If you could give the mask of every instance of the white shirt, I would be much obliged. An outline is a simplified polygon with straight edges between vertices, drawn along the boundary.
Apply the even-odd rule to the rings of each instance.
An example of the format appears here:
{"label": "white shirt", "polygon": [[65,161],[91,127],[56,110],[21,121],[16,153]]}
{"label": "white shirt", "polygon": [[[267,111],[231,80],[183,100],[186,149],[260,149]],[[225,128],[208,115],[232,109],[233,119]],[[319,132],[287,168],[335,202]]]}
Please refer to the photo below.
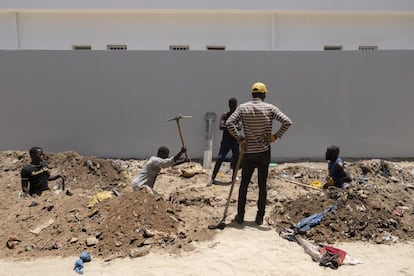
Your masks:
{"label": "white shirt", "polygon": [[172,166],[175,164],[174,159],[174,157],[170,157],[165,159],[155,156],[152,156],[140,172],[137,177],[133,180],[132,185],[133,188],[141,188],[145,186],[147,186],[151,188],[154,186],[156,178],[160,172],[161,168]]}

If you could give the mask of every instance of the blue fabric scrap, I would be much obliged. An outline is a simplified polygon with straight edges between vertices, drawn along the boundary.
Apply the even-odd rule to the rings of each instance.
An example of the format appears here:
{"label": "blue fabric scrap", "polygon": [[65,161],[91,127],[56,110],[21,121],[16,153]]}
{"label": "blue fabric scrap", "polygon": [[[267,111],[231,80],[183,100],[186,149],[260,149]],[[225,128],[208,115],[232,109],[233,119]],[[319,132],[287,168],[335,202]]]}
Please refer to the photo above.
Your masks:
{"label": "blue fabric scrap", "polygon": [[89,253],[85,251],[80,254],[80,259],[84,262],[89,262],[91,261],[91,257]]}
{"label": "blue fabric scrap", "polygon": [[332,205],[325,209],[323,212],[314,214],[310,216],[303,219],[296,224],[295,228],[296,232],[305,232],[307,231],[314,226],[319,224],[326,215],[330,212],[331,212],[336,216],[337,205]]}
{"label": "blue fabric scrap", "polygon": [[79,274],[83,274],[83,271],[82,270],[84,266],[83,267],[83,263],[84,263],[82,259],[79,259],[75,261],[75,265],[73,270]]}

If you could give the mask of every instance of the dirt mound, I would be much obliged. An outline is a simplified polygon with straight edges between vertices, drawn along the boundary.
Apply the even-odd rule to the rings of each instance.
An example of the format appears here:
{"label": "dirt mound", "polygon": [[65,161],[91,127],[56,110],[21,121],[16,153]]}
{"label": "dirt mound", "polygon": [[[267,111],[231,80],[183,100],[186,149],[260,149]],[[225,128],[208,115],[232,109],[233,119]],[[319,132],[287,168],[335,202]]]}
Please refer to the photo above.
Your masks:
{"label": "dirt mound", "polygon": [[[211,240],[220,230],[208,230],[208,225],[218,222],[222,217],[230,186],[231,170],[228,163],[224,163],[218,176],[219,184],[207,187],[209,176],[198,163],[194,162],[162,170],[155,187],[163,196],[154,196],[143,191],[133,191],[129,185],[146,160],[114,160],[83,156],[74,152],[48,153],[51,174],[63,174],[67,176],[66,187],[71,193],[54,189],[58,181],[49,183],[51,190],[36,198],[20,199],[20,169],[31,160],[26,152],[4,151],[0,154],[0,207],[2,218],[0,225],[0,240],[11,249],[0,250],[0,258],[31,258],[45,256],[78,256],[81,251],[88,251],[94,256],[109,260],[120,257],[140,257],[151,251],[161,251],[177,253],[194,249],[194,242]],[[330,205],[340,206],[335,216],[329,213],[320,224],[307,232],[306,236],[322,243],[332,243],[339,240],[356,240],[382,242],[413,239],[413,189],[406,185],[414,183],[414,164],[401,162],[395,163],[381,160],[368,160],[345,164],[355,180],[350,188],[343,190],[333,189],[322,193],[289,183],[283,180],[290,179],[307,184],[314,179],[323,180],[326,176],[326,163],[311,163],[281,164],[271,168],[268,183],[268,202],[266,221],[279,231],[295,224],[308,215],[321,212]],[[249,217],[254,217],[258,192],[256,172],[249,187],[246,210],[250,212]],[[236,184],[229,210],[228,223],[236,211],[238,182]]]}
{"label": "dirt mound", "polygon": [[[0,153],[0,181],[3,191],[0,195],[0,207],[3,219],[0,225],[0,240],[5,242],[9,240],[8,245],[11,249],[1,251],[0,257],[16,257],[23,258],[55,255],[68,256],[79,255],[79,252],[86,250],[94,256],[109,259],[128,256],[135,257],[145,255],[151,250],[165,250],[176,253],[193,249],[192,242],[210,238],[214,233],[202,229],[202,225],[192,224],[192,218],[185,209],[188,204],[182,203],[178,204],[161,197],[156,197],[143,191],[133,191],[130,187],[131,179],[143,165],[144,161],[128,160],[110,160],[99,158],[82,156],[74,152],[48,153],[48,164],[52,174],[64,174],[67,178],[65,191],[55,190],[59,181],[49,183],[50,191],[45,192],[39,197],[21,200],[18,196],[21,190],[20,179],[20,169],[31,160],[26,152],[7,151]],[[165,171],[176,181],[182,173],[180,168],[175,167]],[[197,164],[188,164],[187,169],[196,172]]]}
{"label": "dirt mound", "polygon": [[[331,244],[337,241],[351,241],[355,240],[382,243],[399,240],[414,240],[414,219],[413,210],[414,204],[413,197],[414,189],[406,183],[414,183],[414,170],[411,166],[404,168],[400,164],[396,164],[382,160],[366,160],[353,163],[347,163],[347,169],[354,178],[354,182],[346,189],[329,188],[321,193],[314,192],[302,195],[296,199],[282,200],[281,204],[273,209],[271,216],[278,231],[282,231],[286,228],[293,228],[301,220],[316,213],[321,213],[330,206],[338,206],[336,213],[328,212],[319,225],[313,227],[303,235],[318,242]],[[306,179],[305,183],[312,179],[323,179],[326,174],[321,173],[320,169],[306,169],[302,167],[292,166],[280,171],[273,172],[276,174],[299,179]]]}

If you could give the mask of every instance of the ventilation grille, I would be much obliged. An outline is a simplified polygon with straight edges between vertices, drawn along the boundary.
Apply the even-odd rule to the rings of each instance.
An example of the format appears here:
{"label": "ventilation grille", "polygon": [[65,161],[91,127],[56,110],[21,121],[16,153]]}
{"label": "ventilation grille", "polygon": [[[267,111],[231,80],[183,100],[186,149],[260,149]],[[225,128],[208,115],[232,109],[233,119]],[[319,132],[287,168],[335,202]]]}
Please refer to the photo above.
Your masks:
{"label": "ventilation grille", "polygon": [[127,45],[107,45],[107,50],[127,50]]}
{"label": "ventilation grille", "polygon": [[359,46],[359,50],[377,50],[378,48],[378,46],[370,45],[372,46],[365,45],[363,46]]}
{"label": "ventilation grille", "polygon": [[171,51],[185,51],[190,49],[190,46],[188,45],[170,45],[169,47]]}

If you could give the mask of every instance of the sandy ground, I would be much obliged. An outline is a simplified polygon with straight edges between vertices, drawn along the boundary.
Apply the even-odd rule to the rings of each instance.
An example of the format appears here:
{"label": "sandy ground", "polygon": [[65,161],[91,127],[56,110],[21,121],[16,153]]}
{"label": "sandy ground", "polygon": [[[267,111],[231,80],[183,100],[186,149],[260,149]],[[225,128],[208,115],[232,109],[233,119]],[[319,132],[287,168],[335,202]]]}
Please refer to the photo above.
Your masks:
{"label": "sandy ground", "polygon": [[[363,264],[341,266],[336,270],[320,266],[307,255],[299,245],[283,239],[270,227],[258,227],[252,222],[247,222],[246,226],[241,228],[230,225],[218,234],[214,240],[204,243],[197,244],[197,250],[179,255],[152,253],[140,258],[132,259],[117,259],[110,262],[92,258],[91,262],[85,263],[84,275],[220,275],[307,275],[311,274],[322,275],[414,275],[414,244],[377,245],[362,243],[342,243],[335,245],[344,250],[354,258],[361,260]],[[78,257],[71,258],[43,258],[26,262],[18,261],[0,260],[0,275],[8,276],[13,275],[43,275],[47,276],[64,275],[79,275],[72,270],[74,262]]]}
{"label": "sandy ground", "polygon": [[[327,206],[327,196],[320,196],[311,201],[314,191],[276,179],[281,174],[291,177],[300,173],[300,182],[307,183],[312,179],[324,178],[326,164],[283,164],[273,168],[268,182],[269,190],[266,217],[273,219],[275,224],[258,226],[254,223],[257,191],[253,183],[250,191],[245,223],[241,226],[230,222],[236,211],[237,188],[234,193],[227,218],[227,227],[223,230],[207,230],[207,225],[221,218],[229,189],[229,185],[217,185],[206,187],[210,173],[201,173],[189,178],[179,177],[181,168],[168,169],[158,178],[156,187],[164,196],[164,200],[155,200],[140,194],[134,195],[118,184],[126,180],[121,176],[126,175],[128,183],[139,170],[142,162],[128,161],[127,170],[120,174],[107,161],[83,156],[70,152],[51,155],[51,163],[55,171],[63,170],[70,180],[69,185],[74,193],[72,197],[60,194],[36,199],[38,206],[28,208],[30,201],[18,199],[20,170],[28,160],[27,155],[19,152],[3,152],[0,156],[0,183],[6,192],[0,194],[0,207],[2,218],[0,222],[0,240],[5,241],[12,235],[16,235],[23,240],[14,250],[7,249],[4,242],[0,255],[0,276],[43,275],[47,276],[66,275],[79,275],[72,270],[79,253],[86,248],[91,251],[92,261],[84,264],[84,275],[307,275],[414,275],[413,208],[413,188],[408,188],[403,184],[413,184],[414,164],[409,162],[387,163],[385,167],[382,162],[370,161],[366,165],[348,164],[355,179],[360,179],[360,169],[368,167],[368,184],[358,184],[356,192],[348,191],[354,197],[348,200],[349,206],[364,204],[367,211],[363,212],[370,224],[380,226],[373,230],[366,227],[364,233],[372,236],[369,243],[356,240],[340,239],[328,231],[334,224],[342,233],[347,228],[341,228],[340,219],[345,218],[347,223],[358,220],[360,214],[350,213],[346,217],[338,213],[338,219],[327,219],[319,226],[308,232],[316,239],[323,231],[325,240],[339,240],[332,245],[346,251],[350,256],[364,263],[356,265],[344,265],[335,270],[320,266],[296,243],[287,241],[279,236],[278,229],[284,229],[287,215],[292,216],[298,212],[295,222],[313,210],[304,208],[302,204]],[[178,216],[181,220],[170,234],[177,238],[173,244],[154,243],[149,254],[132,259],[128,257],[114,259],[106,263],[103,257],[118,251],[110,235],[118,229],[107,228],[97,247],[86,247],[83,242],[86,237],[83,229],[90,229],[89,236],[95,233],[101,225],[126,226],[136,217],[129,215],[109,224],[106,219],[121,217],[109,210],[119,210],[127,214],[137,212],[143,219],[134,223],[151,222],[161,234],[172,226],[164,220],[165,215]],[[86,206],[89,201],[86,197],[109,188],[119,189],[125,195],[96,206],[99,216],[88,216],[90,209]],[[27,229],[45,217],[53,217],[56,223],[35,237]],[[389,216],[395,206],[407,206],[404,217]],[[396,242],[382,242],[381,237],[389,230],[392,235],[400,237]],[[231,175],[225,164],[221,181],[228,182]],[[55,251],[47,248],[56,241],[64,244],[63,248]],[[67,241],[75,235],[83,241],[73,244]],[[359,198],[360,191],[369,192],[369,197]],[[22,248],[26,245],[33,245],[32,250],[25,252]],[[177,239],[182,230],[186,239]],[[176,203],[166,206],[168,198]],[[158,213],[154,211],[154,206],[161,206]],[[135,204],[143,198],[144,203]],[[302,202],[302,195],[308,196]],[[381,244],[376,244],[379,236]]]}

